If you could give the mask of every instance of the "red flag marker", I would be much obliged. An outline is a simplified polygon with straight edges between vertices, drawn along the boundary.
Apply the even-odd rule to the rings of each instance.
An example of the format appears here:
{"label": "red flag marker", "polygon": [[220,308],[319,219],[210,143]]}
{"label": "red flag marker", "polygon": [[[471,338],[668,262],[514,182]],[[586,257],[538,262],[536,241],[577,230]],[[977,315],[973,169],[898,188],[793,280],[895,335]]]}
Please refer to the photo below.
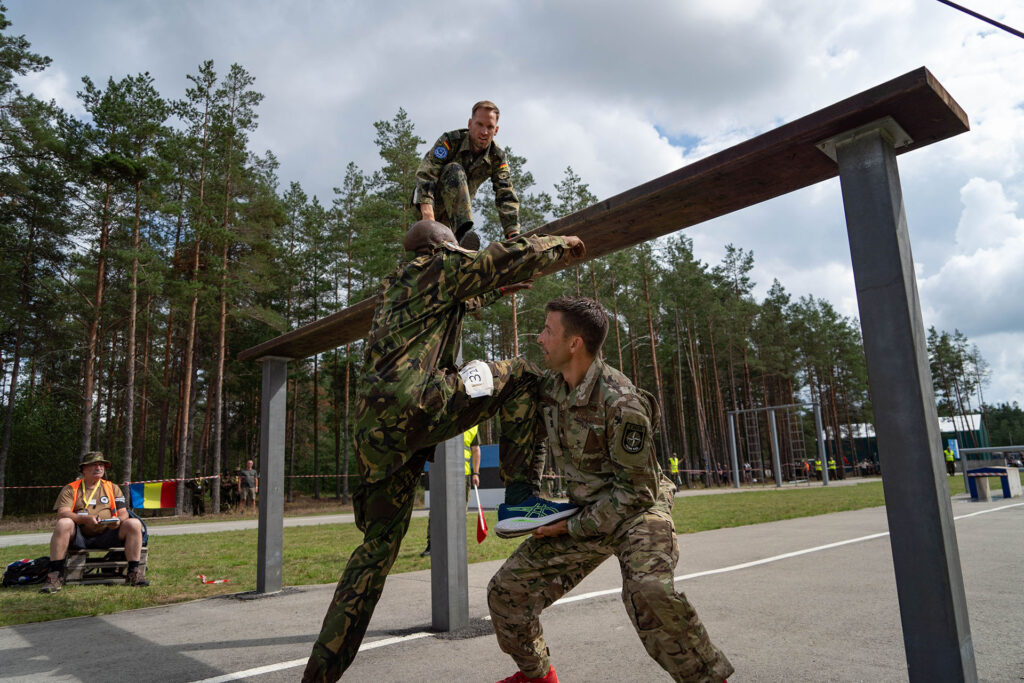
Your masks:
{"label": "red flag marker", "polygon": [[474,485],[474,489],[478,506],[477,540],[478,544],[483,542],[487,535],[488,531],[480,499],[478,488]]}

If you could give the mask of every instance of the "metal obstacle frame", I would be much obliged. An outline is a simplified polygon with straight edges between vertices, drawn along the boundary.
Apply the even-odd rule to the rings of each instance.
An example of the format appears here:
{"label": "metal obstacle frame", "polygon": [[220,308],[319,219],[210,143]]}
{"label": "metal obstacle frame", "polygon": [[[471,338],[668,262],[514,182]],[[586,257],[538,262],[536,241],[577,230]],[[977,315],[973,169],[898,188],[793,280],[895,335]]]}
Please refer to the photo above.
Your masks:
{"label": "metal obstacle frame", "polygon": [[[817,401],[802,403],[797,403],[727,411],[729,452],[732,466],[733,488],[740,488],[741,482],[737,441],[737,416],[743,415],[745,418],[765,413],[768,419],[769,436],[772,465],[776,486],[781,488],[783,481],[782,474],[781,451],[779,444],[778,426],[775,420],[775,411],[786,410],[788,415],[789,409],[811,407],[813,411],[819,458],[823,457],[825,446],[820,407]],[[828,467],[822,467],[822,483],[825,487],[829,484]],[[759,430],[757,435],[759,447],[760,434]]]}

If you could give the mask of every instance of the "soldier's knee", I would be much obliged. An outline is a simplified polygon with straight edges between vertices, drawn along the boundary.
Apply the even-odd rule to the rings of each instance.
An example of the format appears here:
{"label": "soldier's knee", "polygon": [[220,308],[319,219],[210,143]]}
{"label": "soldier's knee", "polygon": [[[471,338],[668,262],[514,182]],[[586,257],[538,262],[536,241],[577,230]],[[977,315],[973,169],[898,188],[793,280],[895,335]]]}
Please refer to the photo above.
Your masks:
{"label": "soldier's knee", "polygon": [[488,606],[492,614],[496,612],[500,614],[505,613],[510,606],[509,593],[504,585],[505,579],[500,569],[490,580],[487,587],[487,596]]}
{"label": "soldier's knee", "polygon": [[627,608],[640,623],[653,619],[657,620],[657,614],[668,608],[675,594],[674,588],[663,581],[651,576],[631,580],[623,585],[623,600]]}
{"label": "soldier's knee", "polygon": [[455,183],[464,183],[468,182],[466,173],[464,168],[458,163],[453,162],[445,165],[442,170],[439,176],[439,180],[446,186]]}

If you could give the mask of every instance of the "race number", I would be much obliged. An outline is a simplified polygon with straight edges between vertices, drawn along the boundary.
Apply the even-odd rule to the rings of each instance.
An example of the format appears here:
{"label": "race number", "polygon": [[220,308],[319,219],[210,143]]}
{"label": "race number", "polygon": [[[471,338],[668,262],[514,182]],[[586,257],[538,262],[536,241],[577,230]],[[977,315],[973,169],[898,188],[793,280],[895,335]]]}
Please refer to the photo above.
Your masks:
{"label": "race number", "polygon": [[493,394],[493,376],[490,369],[485,362],[478,360],[474,360],[465,364],[458,373],[464,382],[467,395],[471,398],[476,398],[485,396],[489,396]]}

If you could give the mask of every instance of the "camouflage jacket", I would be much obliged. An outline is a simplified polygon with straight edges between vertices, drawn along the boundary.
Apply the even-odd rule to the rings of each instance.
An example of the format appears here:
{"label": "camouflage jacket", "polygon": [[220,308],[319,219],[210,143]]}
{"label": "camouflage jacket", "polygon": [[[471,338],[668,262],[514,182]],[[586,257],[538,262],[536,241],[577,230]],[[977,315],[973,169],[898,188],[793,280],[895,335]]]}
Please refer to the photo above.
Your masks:
{"label": "camouflage jacket", "polygon": [[653,398],[635,387],[623,374],[599,358],[594,361],[581,383],[571,392],[561,373],[548,373],[540,392],[541,410],[548,448],[564,475],[570,501],[582,507],[582,512],[568,519],[568,532],[574,538],[583,539],[614,535],[642,521],[643,513],[653,513],[670,520],[675,487],[663,474],[655,455],[651,415],[655,408]]}
{"label": "camouflage jacket", "polygon": [[445,164],[456,162],[461,164],[466,173],[470,195],[474,196],[480,185],[487,179],[491,179],[500,222],[505,234],[519,229],[519,202],[511,181],[511,176],[504,151],[493,140],[485,151],[477,157],[471,149],[468,129],[459,129],[442,134],[420,162],[416,172],[417,185],[412,200],[412,205],[435,203],[435,185]]}
{"label": "camouflage jacket", "polygon": [[432,253],[414,258],[384,279],[367,342],[361,373],[361,387],[357,403],[356,430],[361,472],[368,481],[379,481],[409,459],[410,436],[425,431],[445,393],[451,391],[440,375],[443,370],[455,371],[463,318],[468,311],[497,299],[499,287],[524,281],[562,257],[566,245],[562,237],[530,235],[492,244],[477,253],[447,243],[434,249]]}

